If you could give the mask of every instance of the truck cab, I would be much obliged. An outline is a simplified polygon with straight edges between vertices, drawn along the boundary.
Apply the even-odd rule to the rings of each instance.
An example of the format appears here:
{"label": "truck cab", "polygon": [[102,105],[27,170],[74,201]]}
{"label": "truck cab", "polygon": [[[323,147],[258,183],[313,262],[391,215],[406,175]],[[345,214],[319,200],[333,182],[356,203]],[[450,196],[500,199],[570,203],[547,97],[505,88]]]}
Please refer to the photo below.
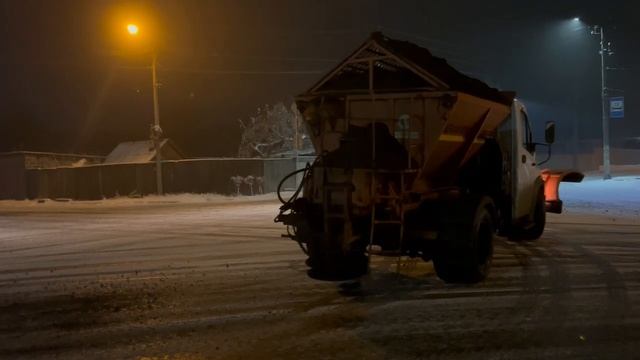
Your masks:
{"label": "truck cab", "polygon": [[[510,117],[501,127],[498,132],[498,137],[504,153],[509,155],[504,157],[510,177],[506,176],[511,195],[511,212],[509,228],[506,232],[511,238],[536,238],[540,236],[544,228],[545,217],[544,210],[544,182],[541,176],[541,171],[536,162],[536,149],[537,145],[534,141],[528,114],[525,106],[519,99],[514,99]],[[555,126],[551,123],[550,128]]]}
{"label": "truck cab", "polygon": [[[505,234],[513,240],[530,240],[539,238],[544,230],[546,219],[546,212],[557,213],[562,213],[562,202],[559,195],[559,187],[561,182],[582,182],[584,174],[574,171],[545,169],[541,167],[551,158],[551,146],[555,140],[555,123],[550,121],[546,122],[544,135],[545,143],[534,142],[530,119],[525,105],[519,99],[514,99],[509,120],[502,125],[498,133],[499,140],[504,152],[511,154],[506,157],[505,167],[510,169],[507,173],[512,176],[504,176],[510,183],[511,202],[510,223]],[[546,155],[540,150],[546,150]]]}

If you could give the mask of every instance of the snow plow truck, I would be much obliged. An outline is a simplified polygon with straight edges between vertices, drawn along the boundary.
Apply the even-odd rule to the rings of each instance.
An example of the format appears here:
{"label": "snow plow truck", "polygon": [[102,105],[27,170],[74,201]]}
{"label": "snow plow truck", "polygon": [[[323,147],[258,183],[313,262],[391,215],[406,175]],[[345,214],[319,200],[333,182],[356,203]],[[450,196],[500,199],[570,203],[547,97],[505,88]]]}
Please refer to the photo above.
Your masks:
{"label": "snow plow truck", "polygon": [[[525,106],[510,92],[502,92],[457,71],[443,59],[434,56],[426,49],[405,41],[391,39],[380,33],[374,33],[353,53],[296,100],[317,155],[316,161],[288,176],[302,176],[300,186],[289,199],[280,198],[283,203],[275,220],[288,226],[286,236],[296,241],[307,255],[308,275],[314,279],[340,281],[355,279],[368,273],[371,255],[419,257],[432,262],[438,276],[446,282],[461,283],[479,282],[487,276],[493,255],[493,241],[496,234],[515,240],[535,240],[543,234],[547,211],[562,212],[562,203],[558,196],[558,184],[563,181],[582,181],[581,173],[543,170],[538,167],[549,158],[555,135],[555,123],[547,122],[545,130],[545,143],[535,143]],[[547,157],[539,162],[536,153],[541,153]]]}

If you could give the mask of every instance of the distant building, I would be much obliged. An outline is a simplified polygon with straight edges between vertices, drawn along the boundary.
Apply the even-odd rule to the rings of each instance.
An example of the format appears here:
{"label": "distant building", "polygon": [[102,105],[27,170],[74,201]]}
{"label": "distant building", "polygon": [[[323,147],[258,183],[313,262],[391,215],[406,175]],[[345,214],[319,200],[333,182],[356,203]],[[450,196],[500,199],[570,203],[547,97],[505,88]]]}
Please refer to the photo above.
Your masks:
{"label": "distant building", "polygon": [[[106,157],[104,164],[140,163],[145,163],[154,161],[156,158],[156,151],[153,142],[150,140],[146,140],[140,141],[125,142],[118,144],[114,150]],[[160,144],[161,158],[163,160],[181,160],[185,158],[183,154],[170,139],[163,139]]]}
{"label": "distant building", "polygon": [[[11,199],[98,200],[121,196],[145,196],[156,192],[156,152],[152,142],[148,141],[122,142],[106,157],[89,155],[25,152],[0,153],[0,200]],[[303,155],[275,158],[205,158],[185,159],[182,152],[167,138],[160,142],[161,156],[163,161],[162,172],[165,193],[182,193],[251,194],[275,191],[284,176],[313,162],[316,157]],[[300,182],[302,174],[285,182],[284,189],[296,189],[296,179]],[[233,177],[241,178],[238,189],[229,180]]]}
{"label": "distant building", "polygon": [[12,152],[0,153],[0,199],[25,199],[27,196],[27,170],[34,169],[52,168],[61,167],[75,167],[102,163],[104,156],[52,153],[44,152],[16,151]]}

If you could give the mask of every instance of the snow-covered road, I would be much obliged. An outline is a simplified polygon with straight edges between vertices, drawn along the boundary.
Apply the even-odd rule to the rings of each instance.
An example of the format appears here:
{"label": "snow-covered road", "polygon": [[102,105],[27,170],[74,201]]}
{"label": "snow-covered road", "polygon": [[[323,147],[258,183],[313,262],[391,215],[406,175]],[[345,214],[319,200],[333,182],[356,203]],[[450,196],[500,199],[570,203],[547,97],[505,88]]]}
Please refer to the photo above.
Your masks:
{"label": "snow-covered road", "polygon": [[[265,197],[256,201],[172,201],[123,204],[117,202],[36,204],[30,203],[0,203],[0,358],[121,359],[323,359],[332,358],[415,359],[435,355],[439,358],[634,358],[640,342],[640,223],[631,211],[621,218],[594,211],[582,216],[580,204],[567,200],[568,214],[551,217],[546,233],[538,242],[517,244],[498,240],[492,273],[487,281],[474,286],[452,286],[440,282],[429,263],[407,260],[396,274],[395,259],[374,258],[373,272],[356,287],[310,280],[305,274],[304,257],[295,244],[280,237],[282,226],[272,223],[279,204]],[[572,200],[571,190],[563,191]]]}
{"label": "snow-covered road", "polygon": [[628,220],[640,220],[640,175],[634,175],[629,174],[621,176],[617,176],[609,180],[604,180],[599,176],[592,175],[587,177],[580,183],[562,183],[560,190],[560,195],[567,205],[569,213],[588,214],[592,214],[601,215],[609,217],[622,217]]}

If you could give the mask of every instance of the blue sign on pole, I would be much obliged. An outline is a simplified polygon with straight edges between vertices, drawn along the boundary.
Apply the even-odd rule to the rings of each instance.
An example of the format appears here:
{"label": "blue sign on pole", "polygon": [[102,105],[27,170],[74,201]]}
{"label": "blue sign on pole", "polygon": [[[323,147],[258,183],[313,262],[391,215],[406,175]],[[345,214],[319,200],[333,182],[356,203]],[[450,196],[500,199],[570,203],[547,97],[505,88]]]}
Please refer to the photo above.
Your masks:
{"label": "blue sign on pole", "polygon": [[613,119],[619,119],[624,118],[624,97],[611,97],[610,100],[610,118]]}

